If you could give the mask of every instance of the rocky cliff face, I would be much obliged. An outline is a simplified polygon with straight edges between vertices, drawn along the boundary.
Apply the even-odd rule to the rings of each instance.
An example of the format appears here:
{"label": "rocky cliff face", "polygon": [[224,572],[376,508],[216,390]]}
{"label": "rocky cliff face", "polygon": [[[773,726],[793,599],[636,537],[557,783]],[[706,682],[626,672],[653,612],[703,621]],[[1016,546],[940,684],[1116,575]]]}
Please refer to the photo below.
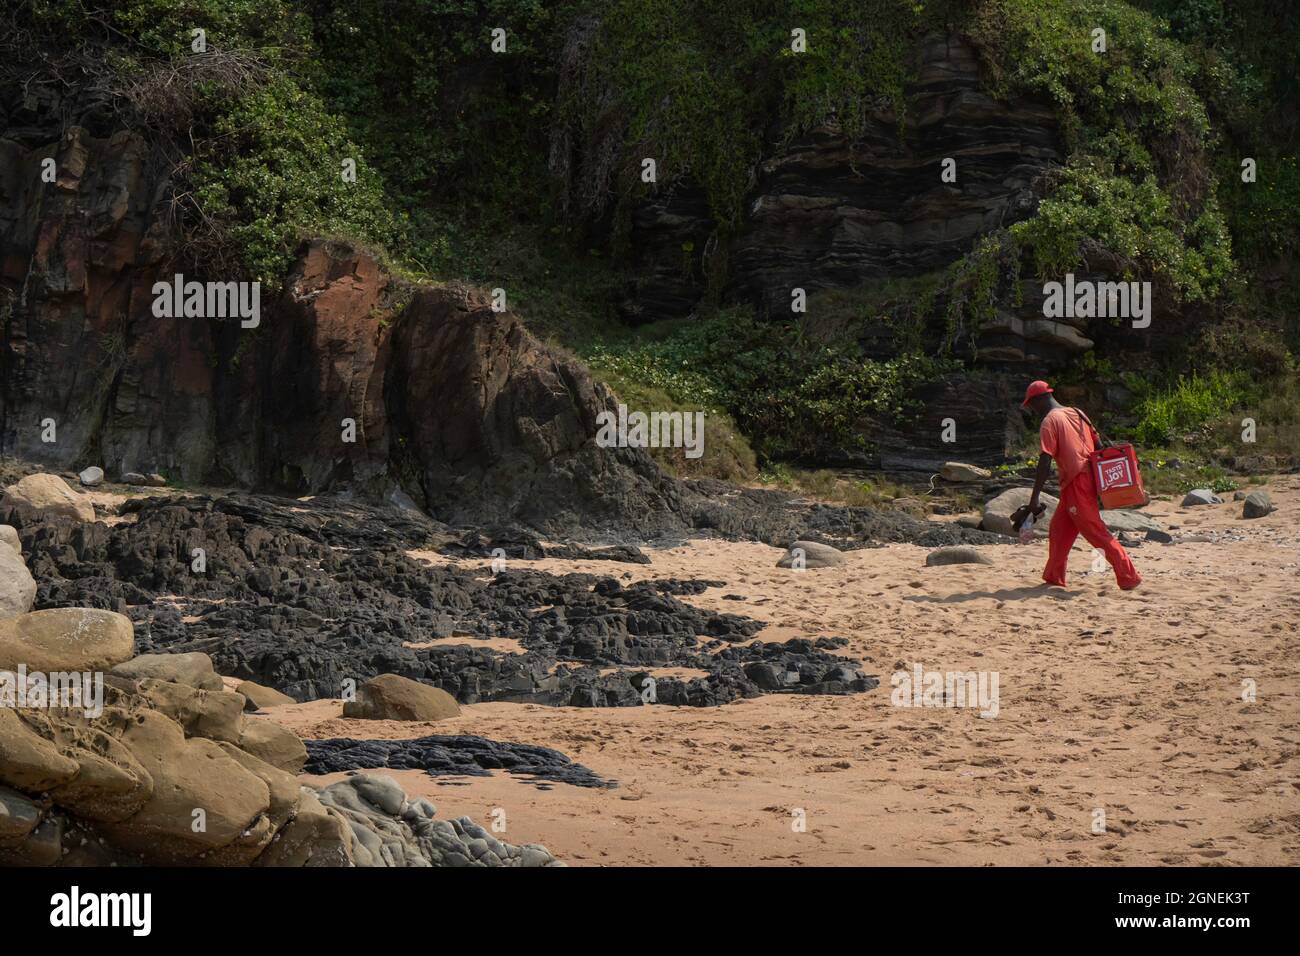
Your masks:
{"label": "rocky cliff face", "polygon": [[99,135],[77,124],[60,133],[54,117],[72,106],[51,102],[0,143],[0,452],[63,468],[102,464],[110,474],[160,472],[175,480],[267,486],[300,494],[342,488],[383,496],[399,487],[448,520],[526,520],[540,525],[567,513],[614,521],[646,510],[668,515],[676,510],[675,488],[641,450],[600,451],[594,446],[595,416],[612,397],[577,365],[546,351],[509,313],[497,313],[467,288],[410,288],[391,280],[370,255],[322,242],[306,244],[281,296],[263,292],[261,324],[246,329],[235,319],[155,316],[153,284],[181,272],[187,280],[229,281],[188,264],[167,197],[166,162],[144,138],[124,129]]}
{"label": "rocky cliff face", "polygon": [[[171,237],[157,204],[164,183],[152,163],[152,152],[140,137],[124,131],[100,137],[75,125],[49,142],[34,142],[40,129],[24,130],[25,138],[0,139],[0,313],[3,322],[3,430],[0,441],[5,452],[41,461],[65,463],[102,455],[134,465],[147,463],[157,445],[171,446],[178,465],[211,455],[213,436],[201,425],[211,419],[211,361],[215,347],[206,325],[159,319],[145,332],[137,320],[149,312],[150,288],[168,254]],[[43,181],[47,160],[53,160],[56,177],[52,184]],[[55,423],[54,442],[42,424],[48,418]]]}
{"label": "rocky cliff face", "polygon": [[[801,286],[808,290],[849,287],[872,279],[916,275],[942,268],[966,253],[978,237],[1028,216],[1037,206],[1032,183],[1049,165],[1061,161],[1052,110],[1026,102],[999,103],[981,91],[976,53],[958,39],[934,36],[922,43],[904,117],[881,108],[864,137],[849,143],[835,128],[818,128],[763,163],[749,206],[747,227],[732,249],[732,292],[774,310],[789,310],[791,288]],[[940,174],[945,157],[956,161],[956,183],[942,183]]]}
{"label": "rocky cliff face", "polygon": [[[665,525],[682,525],[680,492],[641,451],[596,449],[594,416],[612,400],[580,367],[542,348],[511,314],[497,314],[468,288],[411,288],[393,280],[367,254],[317,241],[305,246],[282,294],[262,293],[262,325],[251,330],[230,319],[156,317],[152,286],[181,272],[187,279],[229,281],[211,261],[191,262],[170,200],[169,166],[156,144],[116,120],[100,97],[44,91],[35,97],[0,94],[0,453],[63,468],[99,463],[110,474],[160,472],[173,479],[267,487],[300,494],[341,487],[383,496],[399,487],[447,521],[490,518],[543,525],[559,516],[583,514],[595,525],[654,511]],[[930,273],[960,257],[977,237],[1032,212],[1037,177],[1060,159],[1051,111],[1029,102],[999,103],[980,91],[975,52],[956,38],[930,37],[921,47],[904,121],[882,106],[867,134],[852,142],[829,126],[776,148],[758,170],[743,230],[730,242],[725,297],[773,312],[789,308],[790,291],[850,288],[874,279]],[[681,180],[635,213],[631,244],[640,278],[627,306],[633,320],[687,315],[703,296],[705,252],[713,225],[701,190]],[[975,356],[998,369],[1035,370],[1089,347],[1087,327],[1042,320],[1035,290],[1027,287],[1023,309],[1002,312],[979,332]],[[956,383],[968,407],[983,410],[959,452],[965,457],[995,457],[1005,451],[1017,425],[1001,406],[1003,385]],[[916,445],[937,429],[922,424],[881,440],[883,448]],[[940,182],[941,162],[956,159],[957,183]]]}
{"label": "rocky cliff face", "polygon": [[[760,166],[747,200],[743,227],[725,251],[728,265],[725,299],[756,304],[763,313],[788,314],[794,287],[808,292],[851,288],[879,279],[917,276],[943,269],[969,251],[979,237],[1028,217],[1038,206],[1038,178],[1064,159],[1053,112],[1049,106],[1021,100],[1001,103],[982,91],[976,51],[958,37],[927,36],[916,53],[915,80],[907,91],[905,117],[884,104],[873,114],[866,134],[850,142],[836,126],[825,126],[782,144],[780,130],[773,130],[771,153]],[[706,243],[714,227],[702,190],[687,179],[666,187],[635,211],[631,238],[639,276],[624,309],[633,322],[679,317],[690,314],[705,293]],[[1032,289],[1023,308],[1002,313],[982,330],[978,357],[1004,365],[1059,360],[1091,346],[1082,329],[1043,322]],[[941,181],[942,163],[948,157],[956,161],[956,183]]]}
{"label": "rocky cliff face", "polygon": [[[594,443],[597,413],[614,401],[581,367],[543,348],[512,314],[495,312],[480,293],[459,285],[414,288],[392,283],[368,255],[318,242],[306,247],[288,283],[265,347],[265,372],[252,393],[263,396],[261,441],[235,445],[256,448],[260,458],[238,474],[248,484],[260,478],[280,487],[305,490],[346,487],[382,494],[399,486],[440,518],[454,523],[506,519],[542,527],[562,520],[566,513],[592,523],[624,524],[634,515],[678,513],[677,488],[640,449],[599,449]],[[348,421],[355,423],[355,441],[343,440]]]}

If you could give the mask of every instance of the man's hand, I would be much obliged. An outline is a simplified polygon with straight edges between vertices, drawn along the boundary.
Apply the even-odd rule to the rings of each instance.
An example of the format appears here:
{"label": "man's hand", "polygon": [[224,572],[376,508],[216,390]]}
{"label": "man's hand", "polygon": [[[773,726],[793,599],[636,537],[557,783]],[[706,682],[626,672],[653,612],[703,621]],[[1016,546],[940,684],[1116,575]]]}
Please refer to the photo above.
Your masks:
{"label": "man's hand", "polygon": [[1031,501],[1031,503],[1019,507],[1010,516],[1011,524],[1016,531],[1018,531],[1032,512],[1036,520],[1046,511],[1046,505]]}

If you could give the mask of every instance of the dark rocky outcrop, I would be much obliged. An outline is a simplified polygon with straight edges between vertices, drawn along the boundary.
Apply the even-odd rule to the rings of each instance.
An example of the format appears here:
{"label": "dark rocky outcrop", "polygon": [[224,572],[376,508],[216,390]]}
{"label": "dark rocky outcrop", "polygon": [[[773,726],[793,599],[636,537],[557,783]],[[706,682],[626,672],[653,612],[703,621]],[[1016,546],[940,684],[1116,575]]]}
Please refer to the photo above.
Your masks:
{"label": "dark rocky outcrop", "polygon": [[[757,183],[749,198],[747,225],[731,251],[733,295],[757,301],[765,310],[789,312],[791,289],[797,286],[808,290],[850,287],[871,279],[918,275],[942,268],[969,251],[975,238],[1029,216],[1038,206],[1032,183],[1048,166],[1061,160],[1052,109],[1027,102],[1000,103],[982,90],[976,52],[959,39],[932,35],[919,46],[915,79],[906,92],[906,117],[901,119],[887,106],[876,111],[865,134],[850,143],[833,128],[816,129],[761,164]],[[943,158],[957,160],[957,183],[942,183],[940,175]]]}
{"label": "dark rocky outcrop", "polygon": [[[96,205],[115,192],[95,178],[67,180],[67,209],[31,206],[1,239],[5,252],[0,443],[4,451],[64,469],[99,460],[111,474],[162,471],[177,479],[281,488],[298,494],[345,487],[381,498],[402,485],[422,505],[448,520],[517,520],[544,527],[581,518],[592,526],[627,525],[634,514],[680,526],[676,487],[641,449],[597,449],[595,416],[613,397],[579,366],[544,349],[512,314],[494,312],[481,295],[459,286],[397,290],[368,254],[320,242],[307,245],[280,301],[264,303],[262,327],[242,330],[236,321],[155,318],[148,289],[164,270],[155,250],[142,260],[148,214],[139,208],[143,172],[134,166],[118,188],[133,197],[121,207]],[[121,166],[134,154],[122,138],[92,145]],[[42,442],[40,422],[53,417],[58,441]],[[344,439],[345,419],[354,423],[355,442]],[[34,177],[37,154],[24,159]]]}
{"label": "dark rocky outcrop", "polygon": [[[403,509],[324,499],[292,501],[234,494],[220,498],[150,498],[130,501],[129,520],[112,526],[11,508],[6,516],[18,529],[38,586],[37,603],[42,608],[87,606],[119,611],[134,620],[137,651],[152,653],[203,652],[212,658],[220,673],[275,688],[299,700],[341,696],[346,684],[389,673],[436,686],[464,703],[499,700],[592,706],[639,706],[642,668],[673,666],[701,669],[709,675],[689,681],[663,681],[660,702],[712,705],[765,692],[744,670],[745,663],[766,658],[747,644],[764,625],[744,616],[700,610],[673,595],[698,593],[711,582],[648,581],[625,585],[616,578],[587,574],[551,575],[513,566],[495,575],[451,566],[431,567],[404,552],[453,538],[435,522]],[[782,692],[850,693],[867,688],[855,662],[836,656],[820,645],[784,647],[800,680]],[[518,638],[526,653],[512,654],[472,645],[472,637]],[[465,635],[469,644],[429,645],[430,638]],[[192,571],[193,549],[204,549],[205,569]],[[738,655],[718,655],[728,645],[739,645]]]}
{"label": "dark rocky outcrop", "polygon": [[561,783],[582,787],[612,788],[617,782],[604,780],[589,769],[556,750],[542,746],[500,742],[473,735],[433,735],[415,739],[381,740],[358,740],[346,738],[306,741],[309,759],[305,769],[308,773],[321,774],[360,769],[420,769],[432,776],[488,776],[496,769],[525,777],[538,786]]}
{"label": "dark rocky outcrop", "polygon": [[[763,313],[789,314],[793,287],[809,292],[856,287],[872,280],[916,276],[941,270],[969,251],[977,238],[1032,215],[1038,205],[1037,180],[1063,158],[1052,107],[1023,100],[997,101],[983,89],[977,52],[961,38],[931,35],[918,45],[903,121],[885,101],[870,115],[867,131],[851,141],[831,124],[786,141],[783,130],[775,129],[746,199],[744,222],[726,252],[729,274],[725,294],[729,300],[755,302]],[[634,211],[631,238],[637,279],[624,311],[633,322],[680,317],[693,312],[705,292],[704,256],[714,225],[702,189],[686,177],[668,184]],[[1052,329],[1035,317],[1032,300],[1018,316],[1009,312],[984,329],[989,356],[1021,361],[1036,355],[1058,357],[1088,346],[1073,330]],[[940,175],[944,158],[957,161],[957,182],[944,183]],[[691,250],[685,269],[682,250]]]}
{"label": "dark rocky outcrop", "polygon": [[[512,314],[494,312],[481,294],[459,286],[414,288],[395,281],[367,253],[321,241],[305,244],[282,290],[261,289],[261,324],[245,329],[237,319],[155,317],[153,287],[160,280],[234,281],[242,278],[236,266],[210,254],[194,263],[169,194],[172,159],[162,144],[120,124],[100,94],[40,87],[39,96],[0,91],[0,320],[0,452],[62,469],[102,466],[110,478],[161,473],[172,479],[276,488],[300,494],[345,487],[380,499],[399,487],[443,518],[520,519],[539,526],[589,516],[592,524],[626,523],[631,515],[650,514],[679,525],[675,486],[640,449],[603,451],[594,445],[595,415],[613,399],[581,366],[542,347]],[[44,160],[54,160],[55,181],[43,181]],[[344,419],[355,422],[355,441],[344,441]],[[52,442],[41,424],[49,418],[57,428]]]}

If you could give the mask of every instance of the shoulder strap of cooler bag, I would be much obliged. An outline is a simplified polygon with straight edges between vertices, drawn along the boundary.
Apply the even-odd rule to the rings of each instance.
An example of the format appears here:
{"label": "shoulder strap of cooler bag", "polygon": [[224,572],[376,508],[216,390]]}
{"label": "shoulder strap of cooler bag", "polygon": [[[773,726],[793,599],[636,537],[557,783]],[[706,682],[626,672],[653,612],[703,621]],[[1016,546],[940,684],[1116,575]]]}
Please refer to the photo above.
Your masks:
{"label": "shoulder strap of cooler bag", "polygon": [[1099,449],[1111,445],[1110,441],[1104,437],[1093,424],[1089,418],[1083,410],[1076,407],[1075,409],[1084,422],[1086,422],[1093,434],[1095,447]]}

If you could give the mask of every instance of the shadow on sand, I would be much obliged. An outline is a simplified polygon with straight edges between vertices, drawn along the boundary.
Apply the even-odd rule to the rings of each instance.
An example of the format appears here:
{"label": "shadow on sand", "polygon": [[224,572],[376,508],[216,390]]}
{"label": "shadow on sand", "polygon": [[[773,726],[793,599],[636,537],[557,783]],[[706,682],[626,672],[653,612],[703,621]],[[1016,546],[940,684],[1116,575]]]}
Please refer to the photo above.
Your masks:
{"label": "shadow on sand", "polygon": [[924,595],[906,595],[903,600],[928,603],[957,603],[982,599],[1005,601],[1045,598],[1060,601],[1070,600],[1082,593],[1081,591],[1069,591],[1044,583],[1039,585],[1016,588],[1009,588],[992,591],[985,590],[955,593],[944,597]]}

